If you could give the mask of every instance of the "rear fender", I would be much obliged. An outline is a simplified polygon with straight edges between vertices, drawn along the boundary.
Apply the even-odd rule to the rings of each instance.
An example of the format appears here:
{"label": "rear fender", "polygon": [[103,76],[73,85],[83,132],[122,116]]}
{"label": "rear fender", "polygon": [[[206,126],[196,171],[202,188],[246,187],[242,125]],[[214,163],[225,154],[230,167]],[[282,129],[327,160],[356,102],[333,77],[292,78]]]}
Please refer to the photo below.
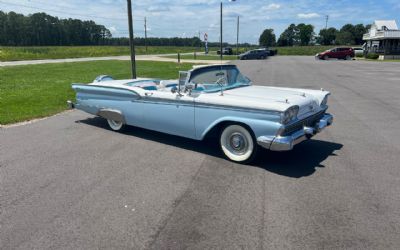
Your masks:
{"label": "rear fender", "polygon": [[125,118],[121,111],[117,110],[109,109],[100,109],[98,113],[96,114],[99,116],[109,120],[113,120],[119,122],[126,123]]}

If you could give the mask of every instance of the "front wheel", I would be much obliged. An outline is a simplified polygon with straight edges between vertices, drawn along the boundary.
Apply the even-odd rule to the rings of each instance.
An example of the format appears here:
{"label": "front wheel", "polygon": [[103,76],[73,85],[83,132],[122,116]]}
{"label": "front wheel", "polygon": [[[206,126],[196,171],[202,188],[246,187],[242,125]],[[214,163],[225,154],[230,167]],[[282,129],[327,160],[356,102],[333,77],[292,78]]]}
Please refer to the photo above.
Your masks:
{"label": "front wheel", "polygon": [[243,164],[251,162],[255,157],[257,153],[258,146],[255,141],[254,137],[249,130],[240,125],[234,124],[225,127],[222,131],[220,135],[220,144],[222,151],[227,158],[232,161]]}
{"label": "front wheel", "polygon": [[329,56],[326,55],[322,58],[325,60],[329,60]]}
{"label": "front wheel", "polygon": [[346,55],[345,60],[351,60],[353,58],[349,55]]}
{"label": "front wheel", "polygon": [[124,123],[120,121],[118,121],[107,119],[108,124],[112,130],[116,131],[120,131],[123,130],[124,126]]}

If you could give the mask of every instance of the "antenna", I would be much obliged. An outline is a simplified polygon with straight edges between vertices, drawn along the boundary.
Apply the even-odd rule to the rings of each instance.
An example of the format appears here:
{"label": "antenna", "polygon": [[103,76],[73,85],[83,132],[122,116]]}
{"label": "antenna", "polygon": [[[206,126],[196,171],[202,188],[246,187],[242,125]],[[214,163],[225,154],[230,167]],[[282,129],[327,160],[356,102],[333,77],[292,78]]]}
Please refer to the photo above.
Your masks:
{"label": "antenna", "polygon": [[325,18],[325,29],[327,29],[329,17],[329,15],[326,15]]}

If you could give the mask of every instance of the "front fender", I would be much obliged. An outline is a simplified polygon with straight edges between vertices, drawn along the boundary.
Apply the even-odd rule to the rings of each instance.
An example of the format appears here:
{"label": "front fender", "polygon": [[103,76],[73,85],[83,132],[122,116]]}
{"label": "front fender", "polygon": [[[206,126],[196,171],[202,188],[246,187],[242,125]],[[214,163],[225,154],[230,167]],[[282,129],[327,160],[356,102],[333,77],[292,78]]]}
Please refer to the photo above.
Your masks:
{"label": "front fender", "polygon": [[256,138],[260,136],[273,136],[277,135],[278,132],[282,125],[278,122],[276,121],[264,120],[260,119],[246,118],[230,116],[225,116],[227,117],[222,117],[218,119],[213,122],[200,133],[200,140],[204,139],[204,138],[207,134],[209,132],[215,127],[222,123],[228,122],[241,123],[242,123],[250,127]]}

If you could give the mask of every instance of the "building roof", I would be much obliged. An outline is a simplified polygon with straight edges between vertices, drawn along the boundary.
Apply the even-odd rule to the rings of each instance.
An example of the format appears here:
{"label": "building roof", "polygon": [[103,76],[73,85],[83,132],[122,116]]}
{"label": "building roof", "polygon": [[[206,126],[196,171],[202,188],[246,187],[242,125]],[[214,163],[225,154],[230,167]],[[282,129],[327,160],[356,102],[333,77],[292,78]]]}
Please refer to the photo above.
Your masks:
{"label": "building roof", "polygon": [[375,40],[394,39],[400,39],[400,30],[399,30],[395,20],[376,20],[367,33],[363,35],[363,40]]}
{"label": "building roof", "polygon": [[397,24],[395,20],[376,20],[374,23],[374,24],[378,30],[384,30],[384,25],[387,29],[392,30],[398,30],[398,28]]}

